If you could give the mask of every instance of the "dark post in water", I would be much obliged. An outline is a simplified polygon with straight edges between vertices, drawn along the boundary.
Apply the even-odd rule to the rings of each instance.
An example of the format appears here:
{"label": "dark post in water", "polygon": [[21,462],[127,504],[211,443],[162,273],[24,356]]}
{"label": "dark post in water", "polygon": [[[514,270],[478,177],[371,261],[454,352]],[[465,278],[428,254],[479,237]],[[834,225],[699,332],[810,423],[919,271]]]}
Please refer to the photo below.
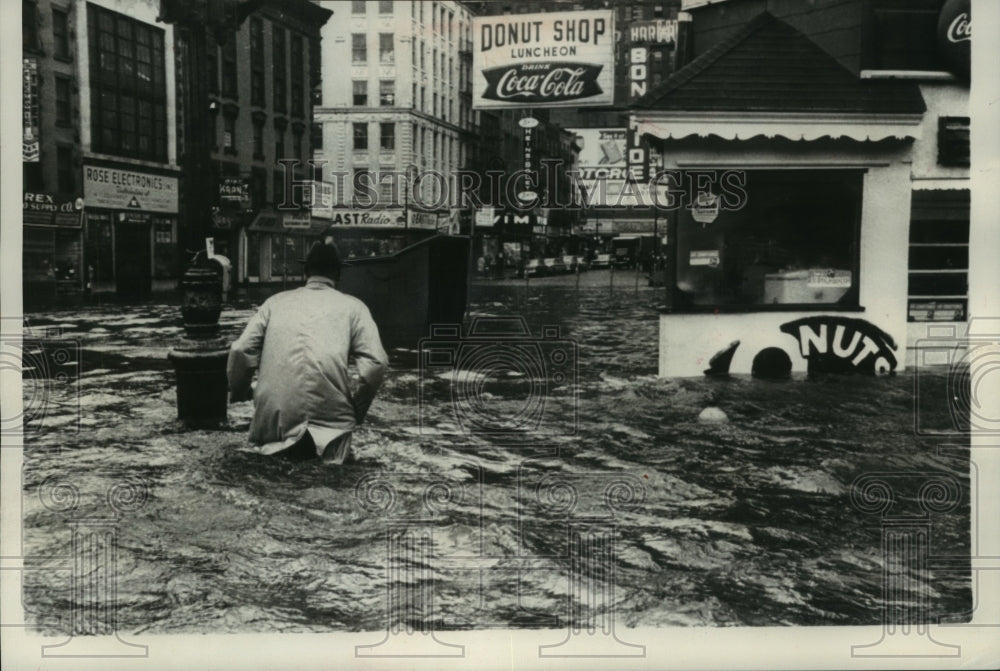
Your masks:
{"label": "dark post in water", "polygon": [[228,345],[219,335],[219,317],[221,313],[223,286],[221,265],[204,257],[204,252],[199,252],[183,277],[181,283],[183,294],[181,311],[185,334],[176,347],[170,350],[168,357],[175,368],[177,391],[178,418],[189,427],[217,425],[226,422],[228,394],[226,370]]}

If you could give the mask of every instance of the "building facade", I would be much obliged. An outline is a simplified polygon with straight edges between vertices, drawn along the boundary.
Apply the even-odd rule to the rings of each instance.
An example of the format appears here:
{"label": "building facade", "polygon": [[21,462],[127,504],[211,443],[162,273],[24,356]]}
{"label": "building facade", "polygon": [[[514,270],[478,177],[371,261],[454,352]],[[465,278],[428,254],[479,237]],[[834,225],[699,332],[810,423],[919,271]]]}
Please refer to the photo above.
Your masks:
{"label": "building facade", "polygon": [[[114,291],[125,294],[145,293],[156,287],[170,286],[177,280],[176,247],[178,224],[178,170],[174,130],[176,96],[173,65],[167,54],[173,30],[158,23],[159,0],[26,0],[22,5],[25,100],[25,212],[24,275],[26,303],[68,293]],[[34,124],[37,129],[33,153],[28,138]]]}
{"label": "building facade", "polygon": [[338,3],[344,14],[323,27],[323,72],[337,74],[323,78],[321,104],[316,110],[316,121],[322,132],[322,146],[314,152],[320,178],[318,202],[312,213],[343,233],[340,239],[347,256],[381,254],[400,249],[414,232],[458,231],[460,206],[452,197],[446,181],[468,162],[473,123],[469,90],[471,37],[468,11],[458,2],[411,2],[402,0]]}
{"label": "building facade", "polygon": [[[714,3],[685,2],[693,18],[694,60],[636,104],[632,117],[640,131],[658,144],[683,200],[669,233],[666,311],[661,315],[660,374],[685,375],[812,370],[898,371],[913,363],[931,322],[954,331],[965,317],[968,294],[968,55],[948,58],[949,44],[968,50],[968,28],[955,34],[954,27],[968,21],[968,5],[950,1],[900,3],[889,0],[821,1],[810,3],[728,0]],[[690,177],[699,172],[716,182],[694,189]]]}
{"label": "building facade", "polygon": [[310,244],[320,238],[320,229],[312,224],[301,186],[310,182],[313,135],[311,128],[314,97],[320,83],[320,28],[333,13],[309,0],[272,1],[219,3],[215,12],[209,2],[209,13],[189,12],[179,5],[165,18],[177,26],[175,54],[179,88],[178,150],[184,170],[183,191],[186,251],[205,249],[208,244],[215,255],[225,257],[232,282],[238,287],[303,279],[303,260]]}

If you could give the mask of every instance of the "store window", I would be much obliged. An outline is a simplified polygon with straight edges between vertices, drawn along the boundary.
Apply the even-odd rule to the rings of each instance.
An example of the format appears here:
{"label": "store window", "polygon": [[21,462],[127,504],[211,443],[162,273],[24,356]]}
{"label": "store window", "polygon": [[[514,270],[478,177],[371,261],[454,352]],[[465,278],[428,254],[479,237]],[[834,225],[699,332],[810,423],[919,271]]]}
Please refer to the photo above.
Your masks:
{"label": "store window", "polygon": [[[730,177],[711,180],[710,196],[690,199],[698,201],[695,208],[682,207],[676,213],[676,280],[673,295],[673,309],[778,309],[782,306],[858,306],[858,246],[863,172],[847,170],[806,170],[729,172]],[[684,173],[681,191],[706,179],[695,172]]]}
{"label": "store window", "polygon": [[248,233],[246,238],[247,242],[246,252],[247,264],[247,276],[252,279],[259,280],[261,273],[260,263],[261,261],[260,247],[261,243],[261,236],[257,233]]}
{"label": "store window", "polygon": [[68,13],[62,10],[53,8],[52,13],[53,23],[52,23],[54,46],[54,55],[57,59],[68,60],[72,59],[71,52],[69,30],[69,20]]}
{"label": "store window", "polygon": [[352,61],[356,64],[363,64],[367,62],[367,46],[366,35],[361,33],[352,34]]}
{"label": "store window", "polygon": [[388,150],[390,151],[395,149],[395,123],[389,122],[380,123],[380,148],[383,150]]}
{"label": "store window", "polygon": [[88,266],[88,275],[92,280],[103,281],[109,281],[114,279],[112,224],[110,217],[107,213],[100,213],[92,212],[87,214],[86,254]]}
{"label": "store window", "polygon": [[919,190],[912,193],[909,251],[909,296],[908,315],[909,321],[965,321],[968,297],[969,228],[970,191],[966,189],[949,190]]}
{"label": "store window", "polygon": [[177,247],[174,221],[168,217],[154,217],[153,222],[154,245],[153,264],[153,273],[155,278],[169,278],[176,276],[177,260]]}
{"label": "store window", "polygon": [[[166,95],[164,30],[88,3],[88,33],[90,37],[90,63],[91,109],[93,148],[98,152],[162,162],[167,160]],[[150,123],[139,123],[143,119],[148,119]]]}
{"label": "store window", "polygon": [[304,272],[304,266],[301,260],[307,255],[306,239],[301,236],[283,236],[273,235],[271,239],[270,251],[271,271],[272,278],[279,278],[284,277],[288,279],[301,278]]}

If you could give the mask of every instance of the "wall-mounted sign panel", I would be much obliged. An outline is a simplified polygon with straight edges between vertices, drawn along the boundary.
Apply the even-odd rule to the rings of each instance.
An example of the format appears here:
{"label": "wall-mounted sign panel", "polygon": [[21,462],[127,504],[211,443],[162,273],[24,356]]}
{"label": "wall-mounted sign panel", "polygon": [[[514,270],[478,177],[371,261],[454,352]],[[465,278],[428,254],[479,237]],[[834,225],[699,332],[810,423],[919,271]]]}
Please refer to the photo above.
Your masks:
{"label": "wall-mounted sign panel", "polygon": [[614,103],[614,13],[609,10],[476,17],[473,22],[474,42],[474,62],[473,107],[477,109],[568,106],[606,106]]}

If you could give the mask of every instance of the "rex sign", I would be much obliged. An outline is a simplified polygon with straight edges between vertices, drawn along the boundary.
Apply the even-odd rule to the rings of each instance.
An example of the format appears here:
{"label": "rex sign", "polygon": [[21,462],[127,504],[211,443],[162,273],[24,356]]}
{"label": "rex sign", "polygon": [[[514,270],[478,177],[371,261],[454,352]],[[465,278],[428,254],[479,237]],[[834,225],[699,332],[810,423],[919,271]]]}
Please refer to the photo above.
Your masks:
{"label": "rex sign", "polygon": [[473,107],[479,109],[572,106],[606,106],[614,103],[614,16],[611,10],[563,12],[478,17],[474,19],[474,62]]}

